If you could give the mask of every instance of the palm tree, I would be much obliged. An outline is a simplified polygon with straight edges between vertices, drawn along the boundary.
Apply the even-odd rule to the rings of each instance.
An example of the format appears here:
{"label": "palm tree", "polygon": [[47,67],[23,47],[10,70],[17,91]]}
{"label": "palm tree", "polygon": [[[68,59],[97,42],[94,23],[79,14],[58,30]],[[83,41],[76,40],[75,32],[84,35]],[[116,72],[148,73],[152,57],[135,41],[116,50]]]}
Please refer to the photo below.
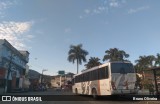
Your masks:
{"label": "palm tree", "polygon": [[148,65],[149,67],[153,67],[154,66],[153,63],[155,63],[155,59],[156,59],[154,55],[151,55],[147,56],[148,61]]}
{"label": "palm tree", "polygon": [[152,55],[147,56],[143,55],[145,56],[139,56],[139,59],[135,61],[138,65],[139,63],[139,68],[140,66],[142,70],[146,69],[150,67],[153,67],[153,64],[155,60],[155,57]]}
{"label": "palm tree", "polygon": [[119,53],[118,57],[119,55],[119,61],[125,61],[125,59],[123,58],[128,58],[129,56],[129,54],[128,54],[124,51],[123,50],[119,50],[118,55]]}
{"label": "palm tree", "polygon": [[156,56],[157,56],[155,59],[155,66],[158,66],[156,65],[160,66],[160,54],[158,52]]}
{"label": "palm tree", "polygon": [[136,62],[134,63],[138,63],[137,64],[140,70],[143,70],[147,68],[148,64],[147,60],[147,56],[143,55],[145,56],[139,56],[139,59],[134,61]]}
{"label": "palm tree", "polygon": [[83,62],[86,62],[86,55],[88,55],[88,52],[86,50],[82,49],[82,44],[77,45],[75,46],[76,45],[72,45],[71,44],[70,49],[68,53],[68,60],[69,62],[73,62],[74,63],[76,59],[77,63],[77,75],[78,73],[79,63],[81,65],[83,60]]}
{"label": "palm tree", "polygon": [[129,57],[129,53],[128,55],[125,51],[121,50],[117,49],[119,48],[110,48],[110,49],[105,51],[106,55],[104,56],[103,61],[107,60],[112,61],[127,61],[123,58],[128,58]]}
{"label": "palm tree", "polygon": [[136,72],[137,73],[142,73],[142,70],[138,63],[135,65],[134,64],[134,68]]}
{"label": "palm tree", "polygon": [[[139,59],[135,61],[137,65],[137,67],[136,67],[139,71],[140,72],[142,73],[143,79],[143,86],[142,84],[143,88],[144,88],[144,87],[147,83],[145,81],[145,75],[144,71],[150,67],[153,67],[153,64],[155,60],[155,57],[152,55],[147,56],[143,55],[145,56],[139,56]],[[148,72],[147,71],[147,73],[148,73]],[[149,73],[150,73],[150,72],[149,71]]]}
{"label": "palm tree", "polygon": [[[160,54],[158,52],[156,56],[157,56],[155,59],[155,66],[158,66],[159,68],[160,64]],[[160,75],[160,71],[157,71],[157,75]]]}
{"label": "palm tree", "polygon": [[99,62],[101,60],[97,57],[90,57],[89,62],[86,64],[85,65],[87,69],[100,65],[102,64]]}

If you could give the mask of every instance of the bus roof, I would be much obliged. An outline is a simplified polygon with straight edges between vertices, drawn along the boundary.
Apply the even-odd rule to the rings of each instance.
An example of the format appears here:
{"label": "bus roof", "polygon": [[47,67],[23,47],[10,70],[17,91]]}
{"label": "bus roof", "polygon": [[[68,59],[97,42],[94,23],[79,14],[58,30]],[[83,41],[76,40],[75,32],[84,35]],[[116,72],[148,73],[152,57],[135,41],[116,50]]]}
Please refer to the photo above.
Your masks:
{"label": "bus roof", "polygon": [[87,69],[82,72],[78,74],[74,75],[74,77],[88,72],[93,70],[97,70],[96,69],[104,67],[110,64],[111,63],[132,63],[128,61],[111,61],[113,62],[108,62],[98,66],[92,67],[94,68]]}

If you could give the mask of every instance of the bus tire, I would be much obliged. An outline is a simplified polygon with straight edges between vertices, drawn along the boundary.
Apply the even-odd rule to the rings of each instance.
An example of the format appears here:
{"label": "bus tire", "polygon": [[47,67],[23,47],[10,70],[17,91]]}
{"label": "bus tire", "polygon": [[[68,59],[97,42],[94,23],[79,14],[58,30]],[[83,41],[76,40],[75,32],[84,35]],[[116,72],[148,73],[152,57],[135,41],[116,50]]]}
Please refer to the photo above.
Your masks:
{"label": "bus tire", "polygon": [[96,88],[92,89],[92,95],[94,99],[98,99],[98,97],[96,89],[94,89]]}

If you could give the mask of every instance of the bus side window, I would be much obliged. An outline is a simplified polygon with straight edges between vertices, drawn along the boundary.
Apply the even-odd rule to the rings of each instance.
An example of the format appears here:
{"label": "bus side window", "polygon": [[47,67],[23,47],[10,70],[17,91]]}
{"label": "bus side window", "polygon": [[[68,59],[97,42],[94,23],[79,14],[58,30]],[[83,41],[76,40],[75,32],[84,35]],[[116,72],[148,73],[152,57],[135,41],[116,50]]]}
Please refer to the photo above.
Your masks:
{"label": "bus side window", "polygon": [[79,77],[79,82],[81,82],[81,75],[77,76]]}
{"label": "bus side window", "polygon": [[82,75],[79,75],[79,82],[83,81],[82,80]]}
{"label": "bus side window", "polygon": [[85,75],[83,73],[81,76],[81,82],[84,82],[85,80]]}
{"label": "bus side window", "polygon": [[84,74],[85,77],[85,81],[87,81],[87,73]]}
{"label": "bus side window", "polygon": [[85,81],[85,77],[83,73],[81,76],[81,82],[84,82]]}
{"label": "bus side window", "polygon": [[88,72],[89,74],[89,80],[90,82],[92,78],[91,73],[92,72]]}
{"label": "bus side window", "polygon": [[87,72],[86,75],[86,81],[89,81],[89,72]]}
{"label": "bus side window", "polygon": [[79,76],[77,76],[77,84],[79,81]]}
{"label": "bus side window", "polygon": [[77,78],[77,82],[76,80],[77,84],[79,81],[79,76],[75,77]]}
{"label": "bus side window", "polygon": [[75,78],[73,78],[72,81],[72,85],[76,84],[75,83]]}
{"label": "bus side window", "polygon": [[99,73],[98,71],[99,77],[99,79],[105,79],[106,76],[105,73],[106,75],[105,71],[105,67],[98,69]]}
{"label": "bus side window", "polygon": [[93,80],[98,80],[98,70],[94,70],[93,73]]}
{"label": "bus side window", "polygon": [[80,82],[83,82],[83,75],[81,75]]}
{"label": "bus side window", "polygon": [[95,80],[94,79],[94,73],[95,72],[91,71],[91,81]]}
{"label": "bus side window", "polygon": [[77,82],[77,76],[74,78],[75,82],[76,84]]}
{"label": "bus side window", "polygon": [[106,72],[105,77],[105,78],[109,78],[108,66],[106,66],[105,74]]}
{"label": "bus side window", "polygon": [[90,79],[88,80],[92,81],[93,79],[93,71],[89,72],[90,74]]}
{"label": "bus side window", "polygon": [[84,75],[84,81],[88,81],[86,79],[86,72]]}

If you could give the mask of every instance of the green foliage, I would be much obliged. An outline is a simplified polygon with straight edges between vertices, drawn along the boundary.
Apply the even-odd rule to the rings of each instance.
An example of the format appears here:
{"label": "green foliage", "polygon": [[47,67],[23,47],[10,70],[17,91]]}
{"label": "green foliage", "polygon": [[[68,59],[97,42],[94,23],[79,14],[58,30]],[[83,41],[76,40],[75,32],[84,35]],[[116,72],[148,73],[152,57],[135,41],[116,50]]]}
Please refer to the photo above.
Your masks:
{"label": "green foliage", "polygon": [[87,64],[85,64],[86,68],[88,69],[102,64],[99,62],[101,60],[97,57],[90,57],[90,58]]}
{"label": "green foliage", "polygon": [[77,74],[78,72],[78,65],[83,63],[82,62],[82,61],[85,62],[86,62],[86,57],[88,54],[88,52],[86,50],[82,49],[82,44],[77,45],[75,46],[76,45],[72,45],[71,44],[70,49],[68,53],[68,60],[69,62],[73,62],[74,63],[76,59],[77,63]]}
{"label": "green foliage", "polygon": [[148,79],[144,79],[143,81],[142,79],[142,85],[144,89],[149,89],[149,87],[150,81]]}
{"label": "green foliage", "polygon": [[158,52],[156,56],[157,56],[155,59],[155,66],[160,66],[160,54]]}
{"label": "green foliage", "polygon": [[139,56],[139,59],[135,61],[136,63],[135,67],[136,71],[140,73],[144,70],[149,69],[147,68],[153,67],[154,62],[156,58],[154,57],[156,56],[151,55],[147,56],[143,55],[145,56]]}
{"label": "green foliage", "polygon": [[110,48],[110,49],[105,51],[106,55],[104,55],[103,61],[107,60],[112,61],[127,61],[124,59],[129,57],[129,53],[128,55],[125,51],[121,50],[117,49],[119,48]]}

